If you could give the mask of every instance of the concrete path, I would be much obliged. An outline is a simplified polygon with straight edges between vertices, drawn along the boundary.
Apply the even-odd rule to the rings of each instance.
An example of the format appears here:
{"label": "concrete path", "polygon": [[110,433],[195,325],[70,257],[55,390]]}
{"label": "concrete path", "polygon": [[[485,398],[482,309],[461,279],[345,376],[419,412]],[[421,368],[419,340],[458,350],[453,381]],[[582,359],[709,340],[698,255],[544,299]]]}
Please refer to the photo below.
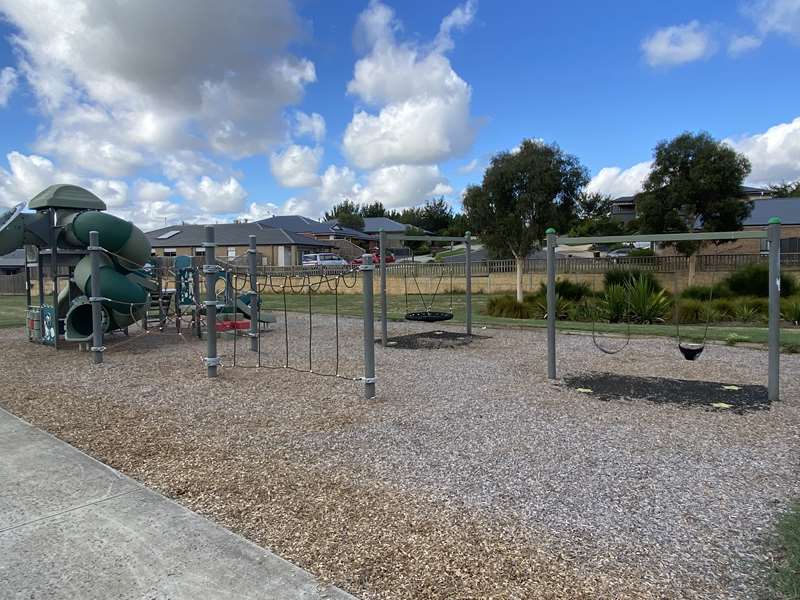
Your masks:
{"label": "concrete path", "polygon": [[353,600],[352,596],[316,580],[313,575],[192,512],[93,459],[78,450],[0,409],[0,597],[4,599],[94,599],[179,600],[186,599]]}

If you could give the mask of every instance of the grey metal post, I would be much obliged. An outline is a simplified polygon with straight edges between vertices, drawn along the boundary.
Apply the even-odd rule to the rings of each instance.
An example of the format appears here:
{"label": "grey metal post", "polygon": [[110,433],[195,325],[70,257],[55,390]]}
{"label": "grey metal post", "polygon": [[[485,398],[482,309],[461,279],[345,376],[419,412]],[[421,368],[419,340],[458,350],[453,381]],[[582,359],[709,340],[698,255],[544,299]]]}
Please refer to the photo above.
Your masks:
{"label": "grey metal post", "polygon": [[781,234],[781,222],[779,218],[773,217],[768,220],[769,264],[769,305],[768,338],[768,398],[771,402],[778,401],[780,397],[779,367],[780,361],[780,246]]}
{"label": "grey metal post", "polygon": [[92,345],[91,350],[93,354],[93,360],[94,364],[99,364],[103,363],[103,353],[105,349],[103,344],[102,310],[101,305],[102,299],[100,295],[100,254],[102,249],[99,244],[99,233],[96,231],[89,231],[89,244],[91,276],[91,297],[89,298],[92,310]]}
{"label": "grey metal post", "polygon": [[205,228],[205,240],[203,244],[205,251],[205,262],[203,270],[206,277],[206,299],[205,303],[206,311],[207,356],[205,360],[208,377],[216,377],[218,373],[219,358],[217,354],[216,321],[217,304],[215,291],[218,268],[215,253],[215,233],[214,226],[208,224]]}
{"label": "grey metal post", "polygon": [[388,331],[387,316],[388,312],[387,303],[387,278],[386,255],[386,244],[387,240],[385,231],[381,228],[379,231],[379,250],[380,272],[380,295],[381,327],[381,338],[382,346],[386,347],[388,340]]}
{"label": "grey metal post", "polygon": [[556,263],[555,256],[556,234],[555,229],[549,227],[546,231],[547,237],[547,337],[547,363],[548,379],[556,379],[556,288],[555,284],[556,280]]}
{"label": "grey metal post", "polygon": [[365,399],[374,398],[376,394],[375,373],[374,304],[373,279],[374,267],[371,254],[363,254],[360,269],[362,276],[362,283],[364,322],[363,330],[364,334],[364,365]]}
{"label": "grey metal post", "polygon": [[465,248],[466,252],[465,271],[465,293],[466,315],[466,333],[468,336],[472,336],[472,270],[471,247],[471,235],[468,230],[465,234]]}
{"label": "grey metal post", "polygon": [[251,351],[257,352],[259,345],[259,318],[260,298],[258,293],[257,278],[257,248],[255,235],[249,235],[248,262],[250,285],[250,329],[249,333],[250,339],[250,347]]}

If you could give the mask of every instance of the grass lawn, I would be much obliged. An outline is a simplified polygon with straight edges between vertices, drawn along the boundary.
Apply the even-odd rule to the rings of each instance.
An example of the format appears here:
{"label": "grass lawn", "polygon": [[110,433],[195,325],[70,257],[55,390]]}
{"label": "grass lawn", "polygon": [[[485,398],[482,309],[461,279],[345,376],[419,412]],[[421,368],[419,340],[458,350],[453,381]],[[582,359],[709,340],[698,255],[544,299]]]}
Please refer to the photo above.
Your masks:
{"label": "grass lawn", "polygon": [[[546,327],[546,321],[539,319],[515,319],[494,317],[482,314],[491,295],[473,295],[473,324],[477,326]],[[767,328],[762,326],[709,327],[708,339],[722,341],[735,333],[739,342],[767,343]],[[23,327],[26,309],[24,296],[0,296],[0,327]],[[360,316],[363,310],[361,294],[339,294],[338,299],[340,315]],[[675,336],[674,325],[631,325],[632,335],[647,336]],[[334,314],[336,297],[329,293],[320,293],[312,296],[312,311],[316,313]],[[404,296],[388,296],[388,319],[402,320],[406,311]],[[308,310],[308,297],[304,294],[286,294],[287,308],[291,311],[304,312]],[[454,323],[465,322],[465,300],[463,294],[455,294],[453,300]],[[781,344],[800,345],[800,328],[785,328],[781,330]],[[283,296],[278,294],[265,294],[262,306],[275,312],[283,310]],[[703,325],[686,325],[681,327],[682,336],[688,340],[702,338],[704,329]],[[559,321],[556,326],[561,330],[591,331],[592,323]],[[597,332],[625,334],[626,324],[597,323]],[[449,308],[449,294],[437,298],[432,310],[443,310]],[[424,310],[418,296],[409,296],[408,311]],[[379,317],[379,298],[375,297],[375,314]]]}
{"label": "grass lawn", "polygon": [[25,296],[0,296],[0,327],[21,327],[25,325],[26,302]]}
{"label": "grass lawn", "polygon": [[800,600],[800,502],[780,520],[778,527],[778,535],[782,553],[782,559],[776,570],[774,580],[776,588],[787,600]]}

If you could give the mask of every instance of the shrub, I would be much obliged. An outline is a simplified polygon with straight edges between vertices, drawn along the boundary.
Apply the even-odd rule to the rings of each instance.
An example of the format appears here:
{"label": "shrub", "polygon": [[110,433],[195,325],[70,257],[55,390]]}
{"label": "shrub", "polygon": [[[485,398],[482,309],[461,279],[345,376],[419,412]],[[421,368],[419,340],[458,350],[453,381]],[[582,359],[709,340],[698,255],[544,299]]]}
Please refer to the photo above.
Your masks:
{"label": "shrub", "polygon": [[625,290],[630,298],[628,304],[632,319],[642,323],[653,323],[657,321],[662,321],[669,310],[670,306],[670,301],[663,290],[657,290],[653,289],[652,284],[647,278],[640,278],[627,285]]}
{"label": "shrub", "polygon": [[595,301],[585,299],[578,303],[573,303],[567,312],[567,317],[569,321],[587,322],[595,320],[597,316],[597,304]]}
{"label": "shrub", "polygon": [[724,283],[718,283],[713,286],[701,286],[697,285],[687,287],[681,292],[680,296],[684,298],[690,298],[705,301],[710,299],[728,298],[732,296],[732,293],[729,287]]}
{"label": "shrub", "polygon": [[[734,294],[742,296],[755,296],[764,297],[768,296],[769,276],[768,264],[752,264],[739,268],[724,281]],[[782,271],[780,275],[781,296],[786,297],[793,296],[798,290],[798,285],[795,279],[789,274]]]}
{"label": "shrub", "polygon": [[[575,304],[571,301],[556,295],[556,319],[561,320],[569,319],[569,314]],[[538,302],[536,307],[534,310],[535,315],[540,318],[546,318],[547,314],[547,306],[546,297]]]}
{"label": "shrub", "polygon": [[489,298],[486,308],[486,314],[497,317],[521,319],[533,318],[533,308],[527,303],[518,302],[512,295],[505,295],[503,296]]}
{"label": "shrub", "polygon": [[725,340],[726,345],[730,346],[734,346],[738,343],[744,341],[748,341],[749,338],[739,335],[735,333],[730,333]]}
{"label": "shrub", "polygon": [[[566,279],[556,280],[556,294],[570,301],[578,301],[584,298],[592,295],[592,290],[589,284],[582,282],[576,282]],[[547,287],[543,282],[540,286],[540,295],[546,298]]]}
{"label": "shrub", "polygon": [[796,325],[800,325],[800,297],[794,297],[781,301],[781,313],[784,319],[793,323]]}
{"label": "shrub", "polygon": [[736,304],[734,316],[737,321],[744,323],[750,323],[759,321],[763,318],[757,307],[748,302],[741,302]]}
{"label": "shrub", "polygon": [[612,284],[607,286],[605,291],[600,299],[599,310],[602,317],[612,323],[620,322],[624,320],[628,310],[628,296],[627,289],[622,285]]}
{"label": "shrub", "polygon": [[719,320],[731,320],[734,318],[735,310],[735,302],[727,298],[720,298],[712,301],[711,306],[717,313]]}
{"label": "shrub", "polygon": [[651,257],[656,255],[653,250],[649,248],[633,248],[628,256],[633,257]]}
{"label": "shrub", "polygon": [[653,291],[659,291],[663,289],[655,275],[648,271],[642,271],[618,268],[607,271],[604,276],[604,286],[607,288],[612,285],[616,285],[623,286],[627,284],[634,284],[639,280],[645,280],[649,282]]}
{"label": "shrub", "polygon": [[679,299],[677,307],[677,317],[678,323],[697,323],[704,322],[707,316],[707,315],[704,303],[699,300],[689,298],[687,299]]}

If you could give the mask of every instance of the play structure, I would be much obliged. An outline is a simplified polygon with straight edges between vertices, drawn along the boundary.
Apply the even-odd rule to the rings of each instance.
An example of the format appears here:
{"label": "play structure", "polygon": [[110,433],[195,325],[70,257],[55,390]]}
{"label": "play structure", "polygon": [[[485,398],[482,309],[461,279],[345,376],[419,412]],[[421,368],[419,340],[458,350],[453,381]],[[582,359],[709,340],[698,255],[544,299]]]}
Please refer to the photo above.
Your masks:
{"label": "play structure", "polygon": [[[467,336],[472,336],[472,268],[471,245],[472,241],[469,231],[463,237],[453,236],[444,236],[389,234],[381,230],[379,235],[380,299],[381,321],[381,343],[385,348],[388,343],[388,313],[386,252],[389,242],[417,241],[428,242],[446,242],[452,244],[463,243],[465,247],[465,262],[464,266],[465,284],[465,327]],[[433,291],[427,299],[419,283],[414,263],[395,263],[391,269],[401,269],[404,283],[405,313],[404,320],[431,323],[447,321],[453,319],[453,275],[456,265],[449,265],[449,305],[444,309],[436,310],[435,302],[446,273],[444,267],[440,272]],[[408,283],[409,275],[415,287],[420,306],[415,309],[410,309]]]}
{"label": "play structure", "polygon": [[[557,308],[556,287],[557,265],[555,250],[558,245],[587,245],[603,243],[704,241],[748,239],[767,240],[769,249],[768,380],[768,397],[770,402],[779,400],[780,328],[780,219],[772,217],[766,231],[710,232],[677,234],[666,234],[583,237],[559,237],[553,228],[547,229],[547,374],[550,379],[556,379],[556,326]],[[710,319],[707,320],[702,342],[698,344],[685,343],[681,338],[679,324],[677,329],[678,349],[685,359],[692,361],[700,357],[705,347]],[[617,354],[627,346],[630,340],[630,322],[628,319],[625,342],[616,349],[604,348],[597,340],[593,321],[592,338],[596,346],[606,354]]]}

